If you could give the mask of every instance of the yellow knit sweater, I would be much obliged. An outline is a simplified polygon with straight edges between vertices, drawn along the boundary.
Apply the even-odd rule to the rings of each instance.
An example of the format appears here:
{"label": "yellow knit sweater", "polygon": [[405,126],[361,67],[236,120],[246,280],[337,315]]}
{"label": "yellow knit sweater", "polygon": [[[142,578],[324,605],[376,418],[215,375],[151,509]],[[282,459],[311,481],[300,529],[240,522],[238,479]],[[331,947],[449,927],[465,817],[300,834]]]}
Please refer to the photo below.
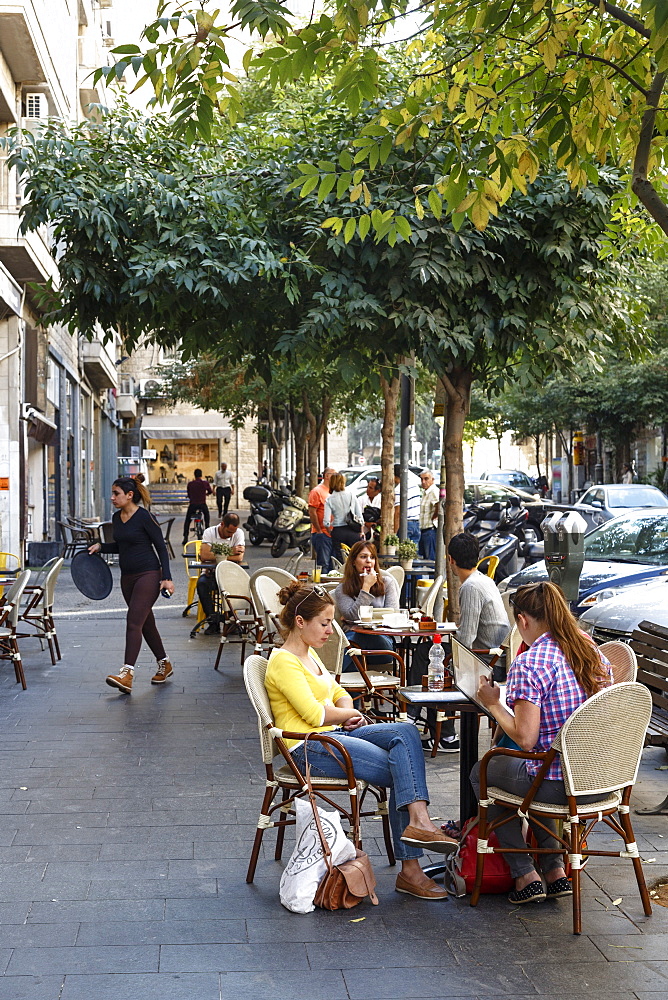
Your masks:
{"label": "yellow knit sweater", "polygon": [[[334,679],[324,667],[314,650],[309,650],[310,655],[323,671],[322,676],[317,676],[307,669],[297,656],[282,649],[271,652],[266,672],[265,683],[275,725],[282,730],[305,733],[329,731],[337,727],[323,724],[326,707],[333,705],[348,694]],[[291,747],[300,741],[292,739],[285,742]]]}

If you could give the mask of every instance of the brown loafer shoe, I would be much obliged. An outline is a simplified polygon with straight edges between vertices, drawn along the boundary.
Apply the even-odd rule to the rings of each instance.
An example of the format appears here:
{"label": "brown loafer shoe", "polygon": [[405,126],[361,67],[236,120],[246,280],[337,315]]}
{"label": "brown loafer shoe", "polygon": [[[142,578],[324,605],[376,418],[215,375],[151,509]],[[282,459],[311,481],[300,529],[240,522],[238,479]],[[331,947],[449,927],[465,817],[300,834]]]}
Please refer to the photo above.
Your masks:
{"label": "brown loafer shoe", "polygon": [[457,841],[449,837],[443,831],[429,831],[421,830],[409,824],[405,829],[401,837],[402,842],[421,847],[434,852],[442,853],[447,855],[453,853],[459,845]]}
{"label": "brown loafer shoe", "polygon": [[411,895],[417,898],[432,900],[441,900],[446,899],[448,894],[446,889],[430,879],[426,882],[417,884],[410,881],[400,873],[397,877],[396,884],[396,891]]}

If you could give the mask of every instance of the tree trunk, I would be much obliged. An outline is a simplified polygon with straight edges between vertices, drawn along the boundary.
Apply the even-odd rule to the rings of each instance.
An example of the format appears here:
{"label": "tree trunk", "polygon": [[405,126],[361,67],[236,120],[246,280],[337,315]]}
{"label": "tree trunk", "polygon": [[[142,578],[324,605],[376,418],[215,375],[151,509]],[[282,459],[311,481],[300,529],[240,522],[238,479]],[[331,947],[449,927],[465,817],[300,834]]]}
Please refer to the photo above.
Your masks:
{"label": "tree trunk", "polygon": [[382,431],[381,469],[382,482],[381,505],[381,537],[382,541],[388,534],[394,534],[394,459],[396,416],[400,385],[400,378],[398,374],[392,376],[388,381],[382,373],[379,377],[384,400],[384,410]]}
{"label": "tree trunk", "polygon": [[258,409],[257,432],[258,441],[257,452],[257,462],[258,468],[257,475],[258,479],[261,478],[264,459],[263,427],[260,411]]}
{"label": "tree trunk", "polygon": [[502,466],[502,454],[501,450],[502,438],[497,433],[497,448],[499,464],[499,468],[503,467]]}
{"label": "tree trunk", "polygon": [[307,440],[310,487],[314,488],[318,483],[320,445],[327,423],[331,402],[330,396],[323,396],[320,410],[314,411],[310,404],[307,393],[303,389],[302,396],[304,411],[308,424],[308,440]]}
{"label": "tree trunk", "polygon": [[295,444],[295,483],[294,485],[295,493],[300,496],[305,496],[305,462],[304,464],[306,438],[308,431],[308,424],[304,415],[296,413],[293,406],[290,407],[291,422]]}
{"label": "tree trunk", "polygon": [[534,436],[535,451],[536,457],[536,462],[537,474],[539,478],[541,475],[541,470],[540,447],[541,435],[539,434]]}
{"label": "tree trunk", "polygon": [[[446,548],[453,536],[463,530],[463,514],[465,481],[463,455],[463,432],[470,405],[471,386],[473,381],[471,370],[458,368],[440,377],[446,392],[446,420],[444,432],[444,444],[446,476],[445,542]],[[448,619],[457,622],[459,614],[459,603],[458,599],[459,583],[448,562],[447,569],[448,603]]]}
{"label": "tree trunk", "polygon": [[269,442],[271,450],[272,459],[271,464],[271,478],[274,488],[278,486],[282,474],[281,447],[282,442],[280,429],[280,421],[274,420],[271,399],[268,402],[268,422]]}

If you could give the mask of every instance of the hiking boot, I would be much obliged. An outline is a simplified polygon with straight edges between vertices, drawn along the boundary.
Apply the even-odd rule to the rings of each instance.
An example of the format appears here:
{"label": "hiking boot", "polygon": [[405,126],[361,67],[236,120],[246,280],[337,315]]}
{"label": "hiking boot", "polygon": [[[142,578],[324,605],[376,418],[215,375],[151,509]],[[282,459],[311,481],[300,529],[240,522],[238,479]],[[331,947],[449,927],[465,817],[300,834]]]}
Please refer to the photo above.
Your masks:
{"label": "hiking boot", "polygon": [[125,667],[123,667],[119,673],[119,675],[110,675],[106,677],[106,683],[110,686],[116,688],[123,693],[131,695],[133,679],[133,672]]}
{"label": "hiking boot", "polygon": [[151,683],[156,685],[165,683],[167,679],[173,675],[173,669],[171,663],[167,657],[164,660],[158,661],[158,667],[155,675],[151,679]]}

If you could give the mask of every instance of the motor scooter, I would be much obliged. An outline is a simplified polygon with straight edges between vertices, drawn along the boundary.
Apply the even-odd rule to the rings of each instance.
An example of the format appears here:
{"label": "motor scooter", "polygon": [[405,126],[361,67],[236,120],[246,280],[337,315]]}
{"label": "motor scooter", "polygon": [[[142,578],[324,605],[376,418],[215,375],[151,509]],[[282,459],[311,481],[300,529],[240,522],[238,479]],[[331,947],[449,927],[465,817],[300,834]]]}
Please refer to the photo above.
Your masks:
{"label": "motor scooter", "polygon": [[[518,499],[507,502],[498,501],[488,506],[477,508],[478,518],[467,526],[467,530],[478,538],[480,559],[492,556],[499,557],[499,563],[494,578],[497,583],[518,571],[524,563],[524,542],[519,540],[529,515]],[[470,510],[468,515],[473,515],[474,511]]]}
{"label": "motor scooter", "polygon": [[278,515],[273,526],[275,534],[271,549],[272,556],[279,559],[288,548],[298,547],[306,554],[310,549],[311,522],[308,510],[308,503],[300,496],[294,494],[285,498],[283,508]]}
{"label": "motor scooter", "polygon": [[289,495],[287,491],[273,490],[269,486],[258,485],[245,487],[242,497],[250,503],[251,512],[243,526],[248,533],[250,542],[254,546],[260,545],[265,539],[273,542],[276,537],[275,523]]}

